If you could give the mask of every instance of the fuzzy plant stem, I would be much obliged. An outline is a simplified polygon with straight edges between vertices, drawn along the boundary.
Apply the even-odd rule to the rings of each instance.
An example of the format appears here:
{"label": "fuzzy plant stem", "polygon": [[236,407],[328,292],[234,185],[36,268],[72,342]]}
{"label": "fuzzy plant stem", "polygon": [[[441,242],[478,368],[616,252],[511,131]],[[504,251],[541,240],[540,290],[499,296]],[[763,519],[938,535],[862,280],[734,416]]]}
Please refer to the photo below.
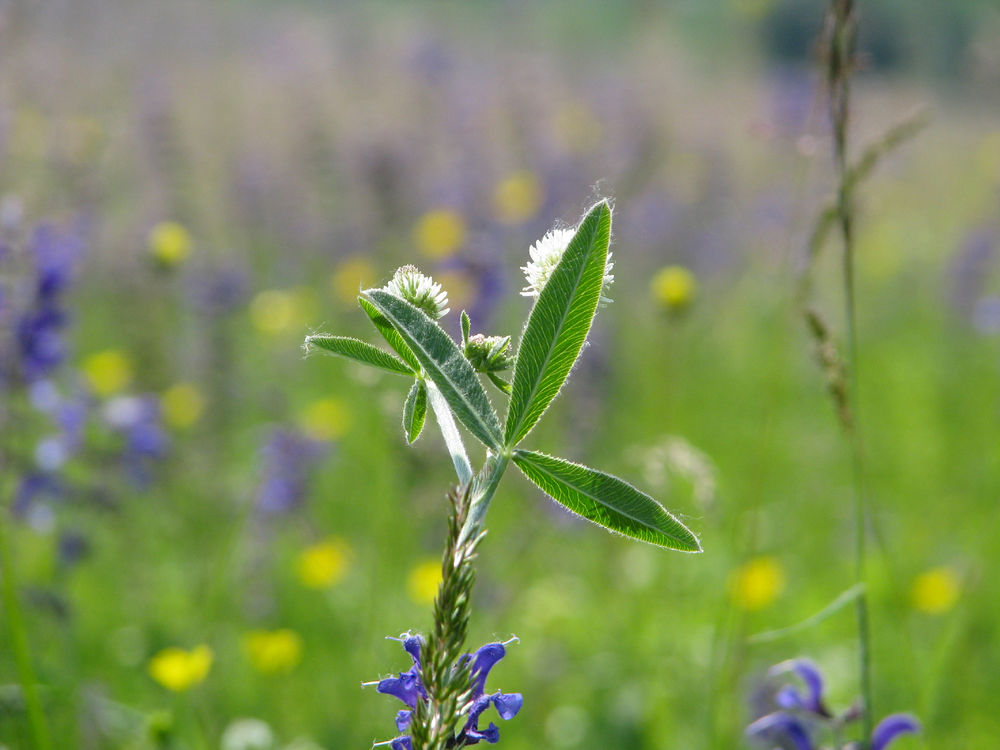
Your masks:
{"label": "fuzzy plant stem", "polygon": [[450,508],[448,532],[442,564],[442,579],[434,602],[432,631],[425,644],[421,672],[428,699],[417,703],[410,729],[413,750],[443,750],[460,747],[458,738],[466,720],[472,688],[468,662],[457,664],[463,655],[471,612],[471,593],[476,578],[473,563],[477,548],[485,533],[482,527],[485,514],[509,461],[509,457],[490,454],[478,475],[474,475],[450,407],[433,382],[427,381],[428,399],[436,417],[459,480],[459,487],[449,492]]}
{"label": "fuzzy plant stem", "polygon": [[[35,750],[51,750],[51,744],[45,717],[37,689],[37,682],[32,664],[27,632],[17,591],[13,556],[10,543],[10,514],[5,506],[0,512],[4,516],[0,521],[0,585],[2,587],[2,599],[17,669],[23,692],[33,743]],[[4,482],[4,495],[8,494],[9,482]]]}
{"label": "fuzzy plant stem", "polygon": [[462,539],[462,532],[468,519],[473,500],[473,487],[470,483],[449,493],[451,505],[446,546],[442,562],[442,579],[433,606],[434,624],[423,650],[422,676],[428,699],[417,703],[410,730],[414,750],[442,750],[459,746],[457,738],[462,730],[472,689],[469,660],[457,665],[463,654],[471,611],[471,594],[475,579],[473,563],[478,545],[485,533],[481,531],[470,538]]}
{"label": "fuzzy plant stem", "polygon": [[[833,132],[833,144],[838,183],[836,207],[837,223],[843,246],[842,267],[847,345],[847,388],[854,406],[854,419],[845,425],[851,446],[855,504],[855,577],[858,584],[864,584],[866,576],[866,527],[867,505],[861,443],[858,420],[858,370],[854,262],[854,214],[847,154],[849,111],[849,85],[856,43],[856,19],[853,0],[831,0],[828,18],[828,56],[827,79],[829,99],[829,114]],[[869,617],[866,591],[862,590],[856,600],[856,615],[858,632],[860,685],[863,701],[861,750],[867,749],[872,730],[873,707],[872,702]]]}

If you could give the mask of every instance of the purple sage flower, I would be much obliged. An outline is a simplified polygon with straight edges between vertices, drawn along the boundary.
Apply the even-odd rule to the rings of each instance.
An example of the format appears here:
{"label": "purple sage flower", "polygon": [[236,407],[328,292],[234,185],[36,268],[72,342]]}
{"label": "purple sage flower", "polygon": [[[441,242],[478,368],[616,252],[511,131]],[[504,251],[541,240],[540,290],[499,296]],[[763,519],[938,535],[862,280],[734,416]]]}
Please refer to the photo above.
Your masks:
{"label": "purple sage flower", "polygon": [[[467,707],[467,720],[457,740],[459,746],[478,744],[481,740],[494,745],[499,739],[499,728],[492,722],[484,729],[479,729],[480,716],[492,705],[502,720],[512,719],[521,709],[524,700],[520,693],[504,694],[501,690],[487,695],[485,684],[491,670],[506,654],[506,646],[512,641],[488,643],[472,654],[465,654],[459,661],[459,665],[471,661],[472,690]],[[366,685],[376,685],[377,692],[394,696],[409,707],[396,713],[395,722],[397,730],[403,733],[410,726],[418,701],[428,701],[428,696],[421,677],[421,651],[423,642],[421,637],[407,633],[398,639],[412,659],[412,664],[409,670],[399,673],[399,677],[389,677]],[[405,735],[376,745],[388,745],[393,750],[412,750],[411,737]]]}
{"label": "purple sage flower", "polygon": [[257,491],[257,510],[266,515],[277,515],[287,513],[300,506],[306,497],[310,472],[326,452],[326,446],[295,430],[279,428],[272,431],[259,453],[264,467],[263,477]]}

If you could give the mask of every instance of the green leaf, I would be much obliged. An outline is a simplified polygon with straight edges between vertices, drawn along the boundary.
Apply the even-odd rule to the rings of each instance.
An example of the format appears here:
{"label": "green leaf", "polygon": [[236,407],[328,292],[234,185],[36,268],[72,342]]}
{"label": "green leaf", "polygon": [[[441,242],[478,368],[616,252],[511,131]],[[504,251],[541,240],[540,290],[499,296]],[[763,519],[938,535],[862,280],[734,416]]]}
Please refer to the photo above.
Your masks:
{"label": "green leaf", "polygon": [[364,292],[365,296],[401,336],[420,364],[427,377],[436,385],[455,416],[468,428],[470,432],[488,447],[496,451],[501,449],[499,420],[473,368],[454,341],[433,321],[424,313],[409,303],[381,289],[372,289]]}
{"label": "green leaf", "polygon": [[561,389],[582,348],[590,329],[602,290],[611,228],[611,208],[605,200],[594,206],[583,220],[561,259],[542,290],[531,312],[519,346],[513,380],[512,393],[505,426],[505,444],[512,448],[527,435]]}
{"label": "green leaf", "polygon": [[424,424],[427,408],[427,390],[422,380],[416,379],[404,402],[403,419],[403,426],[407,441],[411,445],[420,435]]}
{"label": "green leaf", "polygon": [[527,477],[551,497],[571,511],[612,531],[662,547],[689,552],[701,552],[701,546],[694,534],[652,498],[621,479],[569,461],[533,451],[517,450],[513,456],[514,462]]}
{"label": "green leaf", "polygon": [[384,316],[366,299],[358,297],[359,304],[369,317],[377,329],[386,341],[415,372],[419,372],[421,366],[403,339]]}
{"label": "green leaf", "polygon": [[318,350],[322,352],[344,357],[397,374],[413,375],[414,371],[406,364],[390,354],[363,341],[351,337],[318,334],[307,336],[305,340],[305,347],[307,352]]}
{"label": "green leaf", "polygon": [[463,346],[468,344],[471,330],[471,322],[467,312],[463,310],[460,318],[462,334]]}
{"label": "green leaf", "polygon": [[493,372],[487,372],[486,375],[496,387],[504,393],[510,395],[512,388],[511,384]]}

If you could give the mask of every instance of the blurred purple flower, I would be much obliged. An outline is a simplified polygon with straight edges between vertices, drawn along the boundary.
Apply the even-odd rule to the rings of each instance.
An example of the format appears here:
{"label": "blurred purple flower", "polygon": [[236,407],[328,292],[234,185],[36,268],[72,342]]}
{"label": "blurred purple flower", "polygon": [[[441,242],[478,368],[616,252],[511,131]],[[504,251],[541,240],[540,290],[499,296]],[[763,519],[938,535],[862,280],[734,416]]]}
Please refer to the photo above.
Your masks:
{"label": "blurred purple flower", "polygon": [[141,396],[121,396],[113,398],[104,406],[103,415],[107,425],[124,438],[124,444],[121,456],[127,475],[138,487],[145,487],[151,479],[151,466],[155,461],[165,457],[170,446],[169,438],[161,422],[160,403],[154,395]]}
{"label": "blurred purple flower", "polygon": [[192,278],[190,286],[190,298],[196,310],[210,316],[221,316],[240,308],[249,299],[250,287],[248,275],[244,270],[233,267],[203,269]]}
{"label": "blurred purple flower", "polygon": [[953,280],[951,299],[953,306],[964,315],[973,315],[977,300],[981,296],[985,281],[989,276],[990,267],[995,261],[997,241],[997,232],[989,227],[978,227],[969,231],[963,239],[952,261],[950,270]]}
{"label": "blurred purple flower", "polygon": [[[17,311],[9,311],[15,319],[13,323],[15,334],[15,362],[10,370],[29,384],[50,374],[63,362],[66,350],[63,333],[68,323],[68,315],[62,305],[61,297],[73,280],[77,263],[83,251],[83,243],[79,236],[71,232],[58,230],[52,224],[42,224],[31,235],[28,251],[34,267],[34,274],[30,282],[30,289],[25,290],[23,305]],[[4,304],[12,305],[13,301]]]}
{"label": "blurred purple flower", "polygon": [[800,709],[828,719],[832,715],[824,704],[823,697],[824,682],[818,668],[812,661],[802,658],[787,661],[777,665],[770,670],[768,674],[775,675],[793,673],[799,677],[806,688],[804,693],[796,685],[786,685],[779,690],[775,697],[776,702],[782,709]]}
{"label": "blurred purple flower", "polygon": [[261,513],[272,515],[287,513],[300,506],[305,498],[310,471],[328,451],[325,445],[291,429],[279,428],[272,431],[259,454],[264,467],[264,474],[257,492],[256,507]]}
{"label": "blurred purple flower", "polygon": [[[780,688],[774,698],[779,710],[767,714],[750,723],[746,731],[748,737],[766,742],[769,747],[780,747],[786,750],[818,750],[817,736],[821,731],[843,726],[859,717],[861,712],[855,707],[836,718],[826,707],[823,698],[824,682],[818,667],[809,660],[799,658],[780,663],[769,671],[771,676],[793,673],[801,680],[804,691],[795,685],[786,685]],[[874,729],[867,750],[883,750],[901,734],[920,732],[920,723],[910,714],[893,714],[884,718]],[[851,743],[846,747],[856,750],[861,746],[857,743]]]}
{"label": "blurred purple flower", "polygon": [[[482,741],[495,745],[499,739],[499,729],[492,721],[484,731],[479,728],[479,717],[493,704],[502,720],[508,720],[517,715],[523,705],[523,696],[518,693],[505,694],[500,691],[489,695],[485,694],[485,684],[491,669],[505,656],[508,643],[495,642],[484,645],[473,654],[465,654],[459,661],[459,666],[471,660],[472,691],[469,698],[467,720],[456,741],[457,746],[475,745]],[[377,692],[394,696],[409,707],[398,712],[395,719],[396,729],[402,733],[411,725],[413,711],[420,700],[427,701],[428,697],[422,681],[420,659],[423,642],[420,636],[406,634],[399,639],[412,660],[411,668],[397,677],[386,678],[375,683]],[[392,750],[411,750],[412,742],[410,736],[402,736],[381,744],[390,746]]]}
{"label": "blurred purple flower", "polygon": [[1000,295],[989,295],[977,300],[972,312],[972,319],[974,327],[980,332],[986,334],[995,334],[1000,333]]}

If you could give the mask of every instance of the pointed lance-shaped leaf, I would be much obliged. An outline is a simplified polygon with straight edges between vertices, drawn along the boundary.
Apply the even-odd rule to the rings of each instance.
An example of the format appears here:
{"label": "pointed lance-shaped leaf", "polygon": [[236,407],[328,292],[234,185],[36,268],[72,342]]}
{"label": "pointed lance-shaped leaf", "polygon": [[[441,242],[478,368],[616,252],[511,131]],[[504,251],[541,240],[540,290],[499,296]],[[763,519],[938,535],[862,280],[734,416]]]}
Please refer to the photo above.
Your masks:
{"label": "pointed lance-shaped leaf", "polygon": [[413,375],[414,371],[405,363],[392,355],[365,342],[351,337],[320,334],[306,336],[304,345],[307,352],[318,351],[343,357],[396,374]]}
{"label": "pointed lance-shaped leaf", "polygon": [[527,477],[551,497],[571,511],[612,531],[661,547],[689,552],[701,552],[700,542],[691,531],[652,498],[619,478],[563,459],[532,451],[516,450],[512,460]]}
{"label": "pointed lance-shaped leaf", "polygon": [[369,317],[377,329],[386,341],[415,372],[419,372],[420,368],[419,363],[400,335],[378,310],[365,298],[359,296],[358,300],[359,304]]}
{"label": "pointed lance-shaped leaf", "polygon": [[402,422],[408,444],[414,443],[420,435],[425,421],[427,406],[427,392],[423,380],[416,379],[406,398],[404,405]]}
{"label": "pointed lance-shaped leaf", "polygon": [[601,201],[592,208],[583,220],[538,297],[532,309],[519,346],[505,428],[505,444],[512,448],[527,435],[561,389],[582,348],[590,329],[602,291],[611,229],[611,210],[607,201]]}
{"label": "pointed lance-shaped leaf", "polygon": [[371,289],[363,293],[368,300],[399,334],[413,353],[427,377],[435,384],[454,414],[473,435],[494,451],[501,451],[501,441],[499,421],[481,383],[471,365],[451,337],[423,312],[411,304],[382,289]]}

